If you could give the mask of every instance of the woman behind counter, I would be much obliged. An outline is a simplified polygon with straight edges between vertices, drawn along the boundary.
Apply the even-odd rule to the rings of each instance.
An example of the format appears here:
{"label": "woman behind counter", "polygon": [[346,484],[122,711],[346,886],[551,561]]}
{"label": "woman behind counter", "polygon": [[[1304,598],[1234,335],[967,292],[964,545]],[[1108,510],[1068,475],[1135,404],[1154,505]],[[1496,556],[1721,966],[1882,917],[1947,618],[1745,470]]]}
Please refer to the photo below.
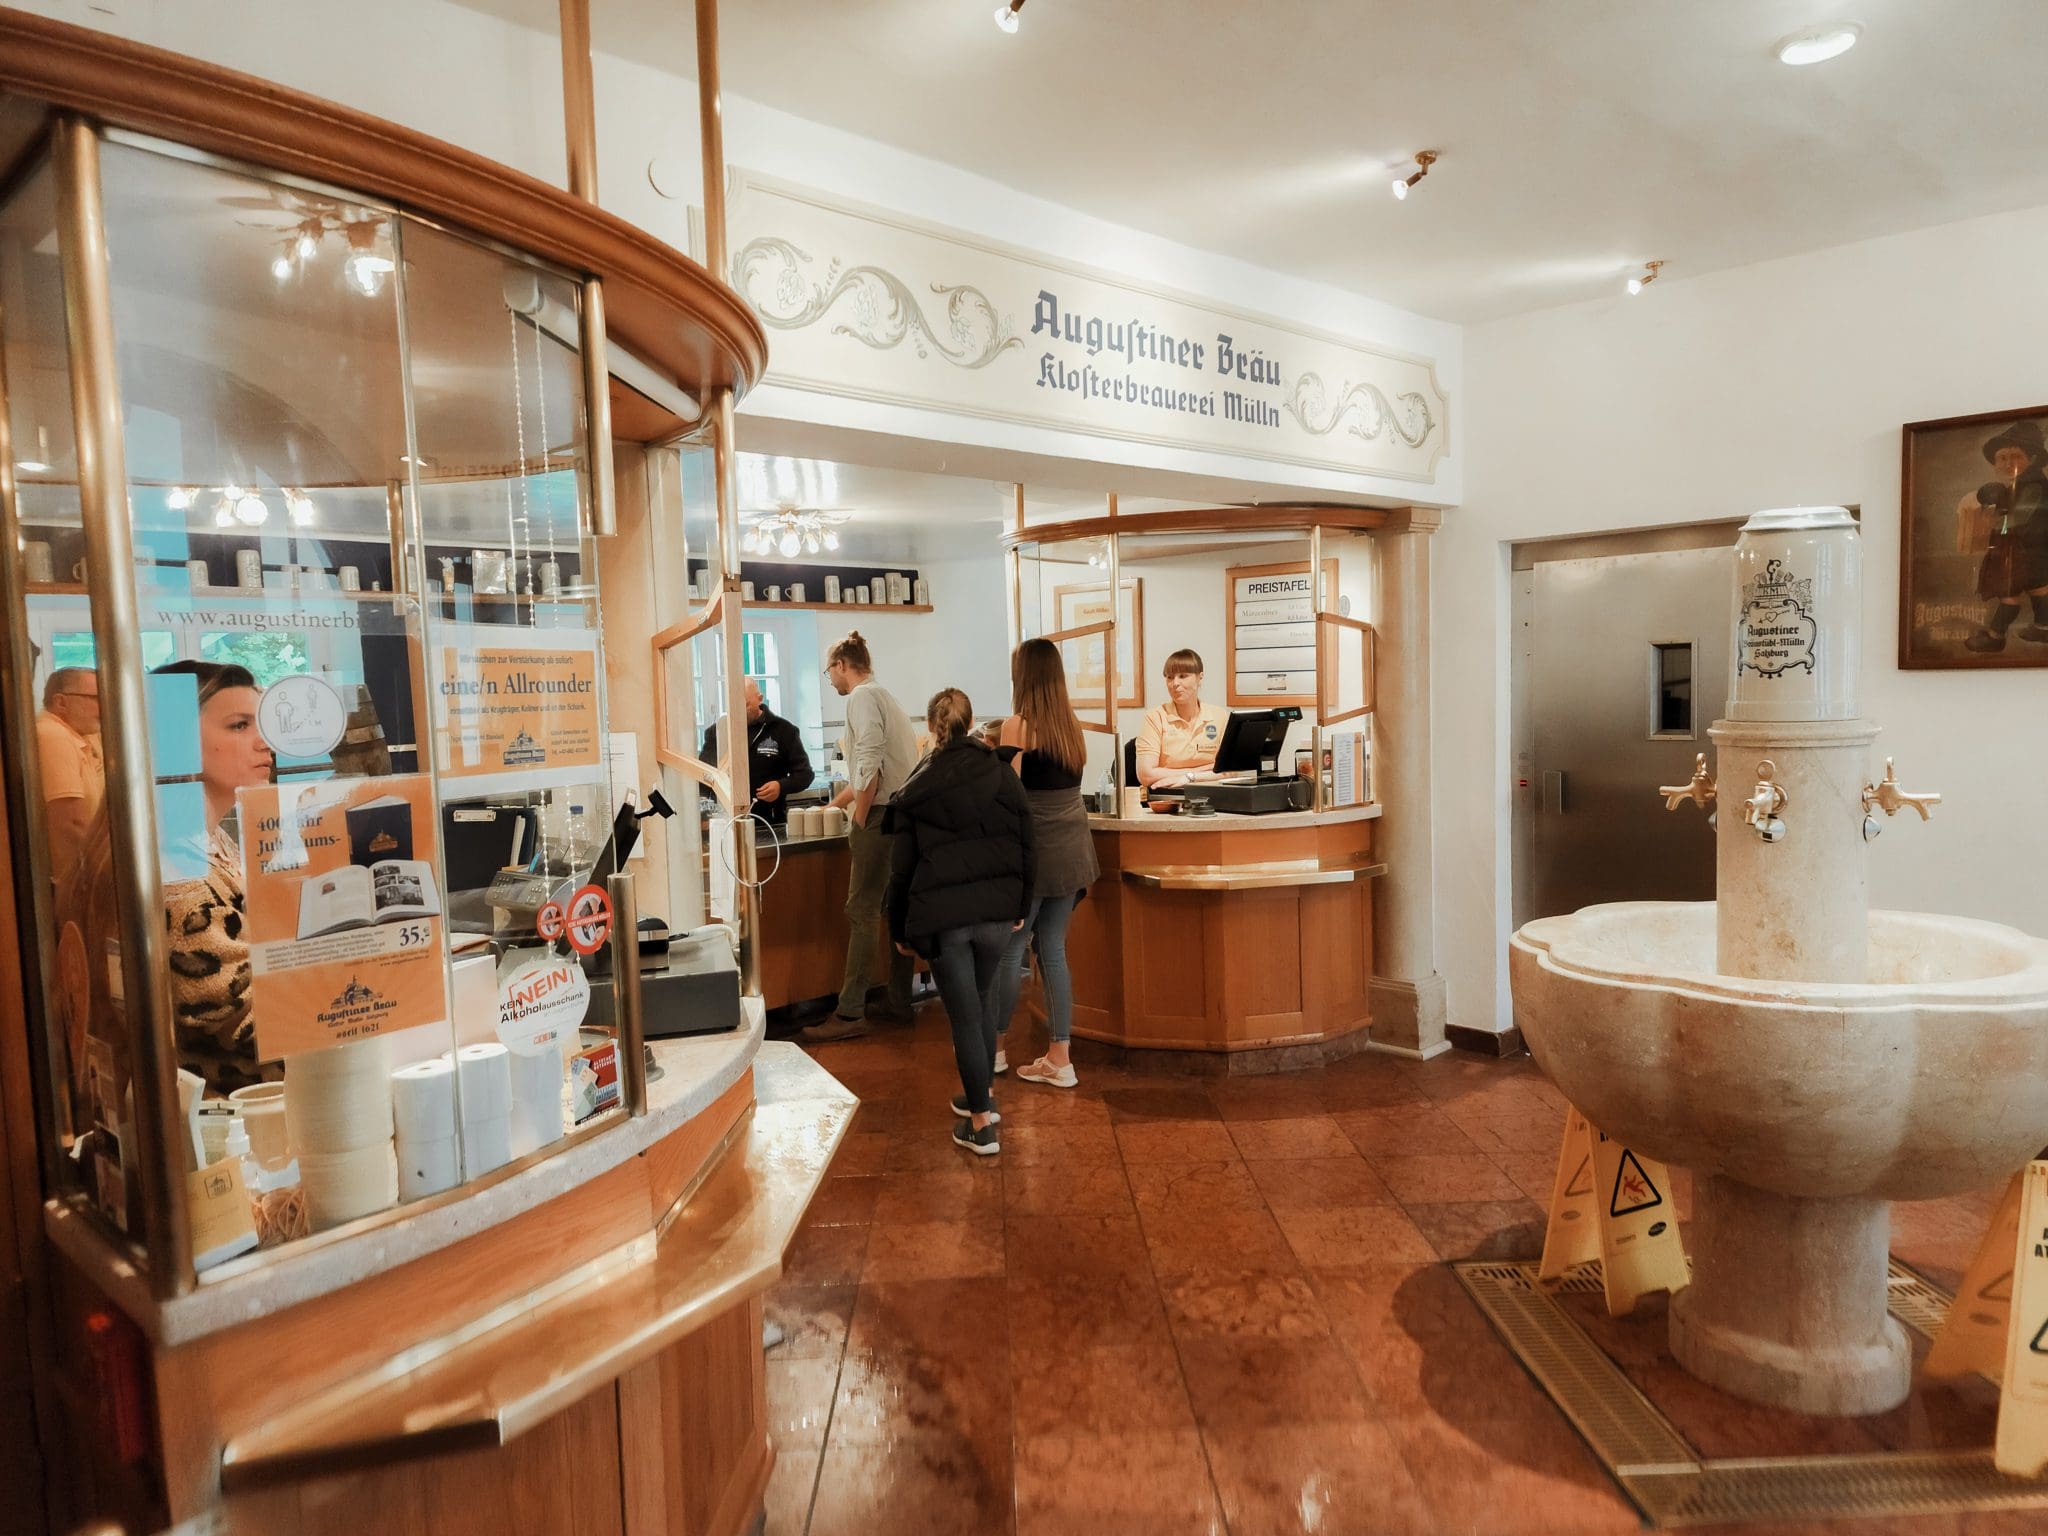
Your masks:
{"label": "woman behind counter", "polygon": [[1204,673],[1202,658],[1192,649],[1180,649],[1169,655],[1162,669],[1170,699],[1147,713],[1137,734],[1134,755],[1139,784],[1145,788],[1185,782],[1192,772],[1210,768],[1215,762],[1229,718],[1227,709],[1202,703],[1199,695]]}
{"label": "woman behind counter", "polygon": [[1031,910],[1034,881],[1031,807],[1016,777],[972,733],[972,706],[963,691],[949,687],[931,697],[926,717],[934,749],[905,782],[889,809],[889,827],[895,834],[886,904],[890,933],[900,954],[927,956],[948,1015],[963,1095],[954,1101],[953,1142],[981,1156],[993,1156],[1001,1149],[990,1092],[997,1020],[986,1004],[1008,943]]}
{"label": "woman behind counter", "polygon": [[1080,722],[1071,704],[1062,659],[1056,643],[1034,638],[1017,646],[1012,659],[1013,715],[1002,724],[998,755],[1013,764],[1030,804],[1037,872],[1026,926],[1011,934],[988,1007],[999,1032],[1006,1030],[1018,999],[1025,946],[1035,939],[1044,991],[1050,1040],[1045,1056],[1017,1070],[1019,1079],[1067,1089],[1077,1085],[1071,1060],[1072,986],[1064,947],[1071,915],[1099,872],[1080,787],[1085,759],[1085,743]]}
{"label": "woman behind counter", "polygon": [[170,950],[171,991],[179,1065],[204,1077],[211,1092],[222,1094],[259,1081],[280,1079],[281,1063],[258,1063],[249,1000],[251,968],[244,928],[246,914],[239,832],[235,824],[236,790],[271,783],[275,759],[258,728],[256,713],[261,693],[251,672],[239,666],[184,660],[156,669],[159,674],[190,675],[196,679],[202,786],[205,806],[207,875],[168,884],[164,891]]}

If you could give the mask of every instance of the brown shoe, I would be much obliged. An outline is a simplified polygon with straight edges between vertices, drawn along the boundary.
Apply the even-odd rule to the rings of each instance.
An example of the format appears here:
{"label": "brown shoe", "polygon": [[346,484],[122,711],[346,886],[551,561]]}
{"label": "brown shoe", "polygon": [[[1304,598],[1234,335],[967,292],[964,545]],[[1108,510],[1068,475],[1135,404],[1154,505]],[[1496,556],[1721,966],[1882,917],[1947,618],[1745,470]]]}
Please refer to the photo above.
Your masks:
{"label": "brown shoe", "polygon": [[860,1038],[868,1033],[868,1025],[863,1019],[844,1017],[835,1013],[828,1018],[799,1031],[795,1038],[802,1045],[819,1045]]}

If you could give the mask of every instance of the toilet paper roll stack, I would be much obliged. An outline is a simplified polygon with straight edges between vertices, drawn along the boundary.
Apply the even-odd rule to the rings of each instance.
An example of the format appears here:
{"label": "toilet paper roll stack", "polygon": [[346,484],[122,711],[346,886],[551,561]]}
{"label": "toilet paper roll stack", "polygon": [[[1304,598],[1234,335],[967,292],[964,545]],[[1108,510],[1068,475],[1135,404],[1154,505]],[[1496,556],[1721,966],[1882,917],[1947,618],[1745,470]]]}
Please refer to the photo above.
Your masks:
{"label": "toilet paper roll stack", "polygon": [[512,1101],[511,1122],[511,1155],[521,1157],[560,1138],[564,1129],[564,1105],[565,1059],[559,1043],[533,1054],[510,1053]]}
{"label": "toilet paper roll stack", "polygon": [[465,1045],[455,1055],[460,1082],[462,1151],[464,1175],[473,1179],[509,1162],[513,1156],[512,1125],[512,1055],[502,1043]]}
{"label": "toilet paper roll stack", "polygon": [[379,1037],[285,1059],[285,1118],[288,1141],[298,1155],[310,1226],[320,1231],[391,1206],[397,1202],[397,1174],[392,1145],[393,1119],[389,1042]]}
{"label": "toilet paper roll stack", "polygon": [[460,1161],[457,1148],[455,1095],[456,1067],[445,1057],[411,1064],[394,1072],[391,1079],[398,1186],[401,1198],[410,1201],[452,1188],[460,1181]]}

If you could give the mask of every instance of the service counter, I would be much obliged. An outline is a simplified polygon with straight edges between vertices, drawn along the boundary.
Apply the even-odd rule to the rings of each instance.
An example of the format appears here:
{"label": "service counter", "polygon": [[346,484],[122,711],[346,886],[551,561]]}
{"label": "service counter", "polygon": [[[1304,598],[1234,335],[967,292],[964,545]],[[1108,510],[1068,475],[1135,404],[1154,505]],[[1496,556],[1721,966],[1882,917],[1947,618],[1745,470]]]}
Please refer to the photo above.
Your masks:
{"label": "service counter", "polygon": [[1101,875],[1075,914],[1067,945],[1075,990],[1075,1035],[1137,1051],[1221,1054],[1233,1060],[1188,1063],[1233,1071],[1296,1064],[1345,1053],[1363,1044],[1370,1019],[1373,878],[1385,868],[1373,858],[1377,804],[1317,813],[1162,815],[1145,811],[1131,794],[1122,815],[1090,816]]}
{"label": "service counter", "polygon": [[[216,1530],[258,1532],[665,1531],[740,1532],[755,1516],[771,1469],[761,1353],[761,1294],[780,1273],[781,1257],[855,1110],[854,1098],[792,1045],[763,1042],[763,1011],[750,1002],[741,1032],[656,1043],[646,1116],[395,1222],[307,1243],[288,1257],[155,1301],[74,1212],[46,1213],[59,1264],[59,1335],[91,1350],[113,1326],[147,1364],[148,1402],[170,1517],[217,1516]],[[71,1430],[89,1437],[104,1405],[80,1405]]]}
{"label": "service counter", "polygon": [[[851,867],[847,835],[781,840],[779,868],[765,834],[757,839],[760,875],[772,875],[760,891],[761,929],[758,948],[763,1002],[771,1009],[836,997],[842,985],[846,958],[847,928],[845,913]],[[878,984],[888,976],[888,946],[885,935],[877,944],[877,960],[870,977]]]}

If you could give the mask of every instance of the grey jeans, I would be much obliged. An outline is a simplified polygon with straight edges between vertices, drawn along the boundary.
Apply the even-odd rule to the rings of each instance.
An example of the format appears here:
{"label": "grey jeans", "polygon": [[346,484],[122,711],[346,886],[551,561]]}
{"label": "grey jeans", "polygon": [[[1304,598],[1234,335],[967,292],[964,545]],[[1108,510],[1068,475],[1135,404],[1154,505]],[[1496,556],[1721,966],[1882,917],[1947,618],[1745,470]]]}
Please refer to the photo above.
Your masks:
{"label": "grey jeans", "polygon": [[[848,931],[846,964],[836,1012],[843,1018],[863,1017],[877,946],[886,938],[883,907],[890,875],[895,835],[880,830],[883,808],[877,804],[870,812],[872,825],[849,827],[849,848],[852,865],[845,911]],[[906,1015],[911,1007],[912,960],[891,950],[888,970],[888,1005],[891,1010]]]}

